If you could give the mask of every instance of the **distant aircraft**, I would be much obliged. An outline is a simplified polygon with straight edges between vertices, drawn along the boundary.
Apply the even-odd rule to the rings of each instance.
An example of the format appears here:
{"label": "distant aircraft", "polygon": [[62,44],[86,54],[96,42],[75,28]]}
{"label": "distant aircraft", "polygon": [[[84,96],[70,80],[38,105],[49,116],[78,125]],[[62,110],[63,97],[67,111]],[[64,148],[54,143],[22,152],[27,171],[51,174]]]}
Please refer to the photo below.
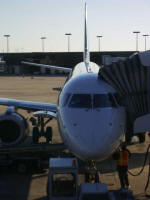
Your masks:
{"label": "distant aircraft", "polygon": [[54,104],[8,99],[4,98],[0,98],[0,105],[4,105],[8,106],[6,112],[0,116],[0,136],[4,145],[14,145],[20,142],[26,134],[27,126],[27,122],[24,117],[17,113],[14,109],[19,108],[35,112],[34,115],[39,116],[46,116],[50,118],[56,118],[62,139],[67,148],[77,156],[84,160],[102,160],[104,159],[114,152],[122,140],[125,131],[126,121],[125,108],[119,105],[115,97],[116,90],[104,81],[98,79],[98,72],[100,67],[96,63],[90,62],[90,54],[88,48],[87,25],[87,6],[85,2],[85,18],[84,41],[84,47],[83,62],[76,65],[73,69],[61,67],[25,62],[22,63],[42,67],[69,72],[69,76],[59,95],[58,104]]}

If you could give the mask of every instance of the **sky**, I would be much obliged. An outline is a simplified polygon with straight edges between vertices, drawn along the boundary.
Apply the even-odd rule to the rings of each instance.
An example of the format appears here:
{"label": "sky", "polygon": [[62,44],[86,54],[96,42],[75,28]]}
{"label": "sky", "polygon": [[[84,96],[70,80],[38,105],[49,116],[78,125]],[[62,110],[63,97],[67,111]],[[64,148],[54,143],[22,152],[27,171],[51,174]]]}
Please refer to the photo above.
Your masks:
{"label": "sky", "polygon": [[[85,0],[0,0],[0,52],[6,52],[6,41],[5,34],[10,34],[9,45],[10,52],[42,52],[42,44],[41,37],[46,37],[44,44],[45,50],[47,52],[67,52],[67,37],[64,33],[72,33],[70,40],[70,51],[83,51],[84,14],[84,6]],[[88,25],[89,47],[90,51],[98,51],[98,42],[97,35],[102,35],[100,47],[102,51],[132,51],[136,50],[136,36],[132,31],[140,31],[138,42],[140,51],[144,50],[145,46],[143,34],[150,34],[150,0],[86,0],[88,7]],[[147,49],[150,49],[150,37],[147,37]]]}

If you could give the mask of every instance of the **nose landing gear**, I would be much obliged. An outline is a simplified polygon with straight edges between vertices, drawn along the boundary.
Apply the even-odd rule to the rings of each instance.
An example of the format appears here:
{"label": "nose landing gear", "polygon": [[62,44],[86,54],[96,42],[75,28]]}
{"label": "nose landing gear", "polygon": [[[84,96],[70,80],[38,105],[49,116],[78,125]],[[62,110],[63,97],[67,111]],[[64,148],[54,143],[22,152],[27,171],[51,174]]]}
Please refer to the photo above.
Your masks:
{"label": "nose landing gear", "polygon": [[87,165],[85,176],[85,182],[94,183],[99,183],[100,181],[100,174],[98,168],[97,170],[96,162],[95,161],[94,161],[87,162],[87,163],[86,167]]}
{"label": "nose landing gear", "polygon": [[[87,170],[85,176],[85,183],[87,183],[90,185],[88,186],[99,188],[99,199],[103,199],[116,200],[135,200],[133,196],[133,194],[131,190],[123,189],[125,190],[110,190],[108,189],[106,184],[101,182],[100,179],[100,175],[99,170],[98,170],[95,162],[93,161],[91,162],[86,163]],[[91,185],[89,184],[92,183]],[[104,196],[105,194],[105,198]]]}

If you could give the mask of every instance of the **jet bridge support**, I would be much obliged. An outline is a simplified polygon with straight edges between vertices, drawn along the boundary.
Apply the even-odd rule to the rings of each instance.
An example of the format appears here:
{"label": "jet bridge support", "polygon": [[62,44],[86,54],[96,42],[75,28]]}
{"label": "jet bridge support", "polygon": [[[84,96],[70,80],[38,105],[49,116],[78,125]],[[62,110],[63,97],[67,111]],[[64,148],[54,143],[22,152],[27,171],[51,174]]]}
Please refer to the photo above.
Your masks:
{"label": "jet bridge support", "polygon": [[[150,51],[145,51],[147,52],[138,53],[134,54],[130,57],[123,61],[121,61],[115,62],[110,65],[104,65],[99,71],[99,79],[101,79],[105,81],[115,88],[117,92],[116,97],[120,105],[125,106],[127,115],[127,127],[126,136],[129,140],[133,133],[137,134],[147,132],[145,131],[150,131],[150,116],[148,115],[150,112]],[[143,124],[139,122],[143,120],[144,120],[146,121]],[[135,120],[138,120],[138,124],[140,123],[140,126],[137,126],[137,121]]]}

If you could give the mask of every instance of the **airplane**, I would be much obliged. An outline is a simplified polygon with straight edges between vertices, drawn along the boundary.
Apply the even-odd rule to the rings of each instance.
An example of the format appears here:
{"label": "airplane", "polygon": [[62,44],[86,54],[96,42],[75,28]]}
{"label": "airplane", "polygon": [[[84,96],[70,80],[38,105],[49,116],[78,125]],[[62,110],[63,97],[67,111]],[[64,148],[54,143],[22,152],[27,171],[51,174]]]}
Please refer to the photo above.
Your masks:
{"label": "airplane", "polygon": [[[119,105],[115,96],[116,90],[104,81],[98,78],[98,73],[100,66],[90,61],[90,53],[88,47],[87,24],[87,6],[85,2],[84,34],[84,47],[83,62],[76,65],[73,69],[64,67],[46,65],[27,62],[22,62],[22,64],[26,64],[58,70],[64,71],[69,73],[67,80],[62,89],[59,96],[57,105],[48,103],[26,101],[4,98],[0,98],[0,105],[8,106],[6,112],[0,116],[0,136],[4,145],[14,145],[20,142],[26,134],[27,124],[25,118],[15,111],[19,108],[31,111],[37,116],[45,115],[51,118],[56,118],[62,140],[66,147],[68,149],[76,156],[84,160],[103,160],[112,154],[120,144],[124,136],[126,125],[126,119],[125,108]],[[7,138],[11,138],[8,142]]]}

